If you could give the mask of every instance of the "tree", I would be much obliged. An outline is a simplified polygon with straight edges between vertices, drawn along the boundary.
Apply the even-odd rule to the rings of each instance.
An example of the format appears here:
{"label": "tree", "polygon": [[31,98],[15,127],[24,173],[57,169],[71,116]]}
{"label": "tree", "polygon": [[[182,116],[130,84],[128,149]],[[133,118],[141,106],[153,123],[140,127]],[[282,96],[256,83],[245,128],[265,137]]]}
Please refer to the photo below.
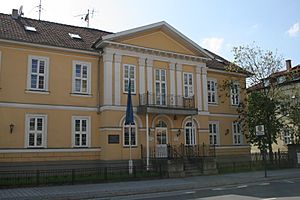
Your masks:
{"label": "tree", "polygon": [[[248,99],[247,103],[240,104],[237,110],[240,116],[239,120],[243,125],[243,131],[250,143],[258,146],[260,150],[263,150],[265,146],[269,151],[270,159],[274,158],[273,157],[272,143],[276,143],[277,136],[280,134],[280,130],[283,126],[281,121],[278,117],[278,106],[279,102],[276,97],[279,93],[277,85],[271,81],[272,76],[270,76],[281,69],[282,65],[282,58],[272,51],[266,50],[266,51],[257,46],[253,43],[252,45],[241,46],[233,48],[234,60],[232,64],[227,67],[229,71],[235,71],[240,70],[247,71],[249,76],[247,80]],[[257,137],[255,133],[255,126],[262,124],[265,126],[265,137]]]}

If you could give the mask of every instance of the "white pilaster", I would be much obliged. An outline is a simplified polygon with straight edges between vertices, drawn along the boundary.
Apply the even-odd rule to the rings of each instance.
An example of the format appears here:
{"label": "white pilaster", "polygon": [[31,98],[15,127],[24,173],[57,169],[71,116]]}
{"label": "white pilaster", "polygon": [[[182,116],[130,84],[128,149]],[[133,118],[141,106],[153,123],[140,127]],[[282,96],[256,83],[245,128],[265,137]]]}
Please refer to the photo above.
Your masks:
{"label": "white pilaster", "polygon": [[208,111],[208,107],[207,92],[207,69],[206,67],[202,67],[202,77],[203,93],[203,109],[204,111]]}
{"label": "white pilaster", "polygon": [[202,111],[202,95],[201,80],[201,68],[200,66],[196,66],[196,91],[197,101],[197,105],[198,111]]}
{"label": "white pilaster", "polygon": [[175,103],[176,100],[175,95],[175,63],[169,63],[169,67],[170,81],[170,93],[171,99],[173,99],[173,101],[171,103],[171,105],[175,105],[176,101]]}
{"label": "white pilaster", "polygon": [[106,105],[112,105],[112,66],[113,56],[112,52],[108,51],[104,51],[103,58],[104,67],[104,71],[103,75],[104,85],[103,89],[104,91],[104,95],[103,104]]}
{"label": "white pilaster", "polygon": [[147,61],[147,91],[151,94],[153,94],[153,73],[152,75],[153,71],[153,60],[148,58]]}
{"label": "white pilaster", "polygon": [[145,90],[145,84],[146,86],[145,81],[146,81],[145,78],[145,65],[146,59],[144,58],[139,58],[139,92],[140,94],[144,94],[146,93]]}
{"label": "white pilaster", "polygon": [[115,54],[114,57],[115,73],[115,81],[114,79],[115,85],[115,93],[114,97],[115,105],[120,105],[121,97],[120,99],[121,93],[121,76],[120,78],[121,74],[121,60],[122,56],[118,54]]}
{"label": "white pilaster", "polygon": [[177,94],[178,96],[182,96],[182,64],[178,64],[177,62],[176,67],[176,71],[177,87]]}

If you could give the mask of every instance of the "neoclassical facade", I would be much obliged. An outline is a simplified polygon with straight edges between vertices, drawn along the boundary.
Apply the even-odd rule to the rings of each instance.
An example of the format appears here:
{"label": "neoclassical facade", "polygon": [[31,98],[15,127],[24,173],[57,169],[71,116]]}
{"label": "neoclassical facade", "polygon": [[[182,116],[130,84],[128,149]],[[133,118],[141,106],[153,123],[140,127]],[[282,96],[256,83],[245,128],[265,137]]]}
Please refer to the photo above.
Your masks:
{"label": "neoclassical facade", "polygon": [[[113,33],[92,29],[71,26],[18,17],[13,19],[11,15],[0,14],[1,27],[9,31],[0,33],[0,159],[0,163],[23,162],[111,161],[128,160],[131,153],[133,160],[143,159],[147,155],[152,158],[166,158],[170,156],[170,148],[174,150],[178,147],[199,149],[201,145],[215,150],[216,156],[245,158],[249,156],[250,149],[237,121],[238,115],[236,108],[244,98],[245,93],[244,89],[246,74],[226,71],[226,66],[229,62],[215,54],[199,46],[165,22],[160,22],[117,33]],[[130,127],[124,124],[128,89],[129,82],[131,86],[131,90],[134,114],[134,123]],[[231,88],[220,87],[227,81],[232,81]],[[32,27],[27,31],[26,26]]]}

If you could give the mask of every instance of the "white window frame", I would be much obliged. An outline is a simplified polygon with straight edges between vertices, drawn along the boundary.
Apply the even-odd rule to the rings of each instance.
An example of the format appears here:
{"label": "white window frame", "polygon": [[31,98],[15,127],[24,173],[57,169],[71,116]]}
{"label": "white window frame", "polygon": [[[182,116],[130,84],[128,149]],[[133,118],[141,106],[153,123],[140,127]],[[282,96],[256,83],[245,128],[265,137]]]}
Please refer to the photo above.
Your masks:
{"label": "white window frame", "polygon": [[243,145],[243,136],[241,128],[242,128],[240,123],[238,122],[233,122],[232,125],[232,139],[233,145]]}
{"label": "white window frame", "polygon": [[[184,95],[183,93],[184,98],[190,98],[194,96],[194,88],[193,77],[193,73],[189,73],[185,72],[183,74],[183,89]],[[185,83],[185,76],[187,76],[187,83]],[[186,90],[188,90],[187,92],[187,96],[186,94]],[[190,77],[191,79],[191,85],[190,82]]]}
{"label": "white window frame", "polygon": [[[154,69],[154,73],[155,87],[155,104],[157,105],[166,106],[168,104],[167,99],[168,101],[167,82],[167,71],[166,69],[156,68],[158,69]],[[163,83],[165,86],[165,92],[163,95],[162,91],[162,87]],[[164,71],[165,75],[165,80],[162,80],[162,71]],[[159,84],[160,92],[161,93],[157,93],[157,83]],[[159,80],[157,80],[156,73],[158,70],[159,72]],[[159,103],[157,102],[158,98],[160,100]],[[164,102],[163,100],[164,97]]]}
{"label": "white window frame", "polygon": [[282,134],[283,138],[283,141],[284,145],[287,145],[292,143],[291,138],[291,134],[289,130],[288,129],[284,129]]}
{"label": "white window frame", "polygon": [[[91,146],[91,117],[89,116],[72,116],[71,128],[72,132],[72,147],[75,148],[86,148]],[[87,137],[86,141],[86,145],[76,145],[75,142],[75,136],[76,132],[75,128],[75,120],[87,120],[86,126],[87,124],[86,133],[86,137]],[[82,135],[83,134],[80,130],[79,132],[81,132],[78,134]]]}
{"label": "white window frame", "polygon": [[[217,86],[217,81],[218,80],[209,78],[207,81],[207,99],[209,104],[217,104],[218,102]],[[213,91],[211,86],[213,83],[214,89]],[[211,97],[214,97],[214,101],[212,100],[213,98]]]}
{"label": "white window frame", "polygon": [[[231,86],[230,87],[230,99],[231,105],[236,106],[238,106],[240,103],[240,84],[237,82],[233,82]],[[235,89],[236,86],[236,91]]]}
{"label": "white window frame", "polygon": [[[185,125],[184,128],[184,135],[185,145],[188,146],[195,146],[197,143],[197,136],[196,131],[195,122],[190,121],[192,120],[187,120],[189,121],[186,121],[184,125]],[[190,141],[191,142],[187,143],[186,133],[191,134],[189,135],[193,137],[190,137]],[[188,123],[190,123],[193,125],[191,126],[187,126]],[[188,133],[187,131],[188,129]]]}
{"label": "white window frame", "polygon": [[[48,91],[48,87],[49,69],[49,59],[48,57],[44,57],[40,56],[29,55],[28,57],[28,61],[27,78],[27,90],[32,91],[37,91],[46,92]],[[37,62],[40,63],[40,61],[44,61],[45,62],[44,71],[44,75],[43,75],[38,72],[39,71],[39,63],[37,68],[37,73],[33,73],[37,75],[37,79],[36,88],[32,88],[31,85],[32,66],[32,60],[34,60],[34,59],[39,61]],[[42,89],[38,88],[38,77],[39,77],[42,76],[44,77],[44,85]]]}
{"label": "white window frame", "polygon": [[[129,130],[130,125],[125,125],[125,121],[123,124],[123,131],[122,129],[123,135],[122,134],[123,138],[123,146],[126,147],[130,147],[129,140],[129,136],[128,139],[128,144],[125,143],[126,139],[125,141],[125,128],[128,128]],[[137,138],[138,140],[137,135],[137,129],[136,122],[133,123],[135,124],[131,124],[131,129],[132,129],[136,130],[134,131],[135,137],[135,144],[132,144],[131,147],[137,147],[137,142],[138,144]],[[131,144],[133,140],[132,139],[131,137]]]}
{"label": "white window frame", "polygon": [[[220,141],[219,128],[219,122],[217,121],[209,121],[209,138],[210,145],[220,145]],[[216,138],[216,144],[214,141],[214,135]],[[211,143],[211,136],[213,140],[212,140],[213,142]],[[213,125],[214,127],[215,125],[215,133],[214,130]],[[212,131],[210,128],[210,127],[212,127]]]}
{"label": "white window frame", "polygon": [[[72,94],[90,95],[91,93],[91,63],[89,62],[74,60],[72,63]],[[80,77],[76,77],[76,65],[80,65],[81,67],[81,73]],[[81,86],[80,91],[76,91],[76,79],[80,79],[81,81]],[[82,66],[86,66],[87,68],[87,76],[85,79],[82,75]],[[82,81],[85,80],[86,80],[87,87],[86,92],[83,92],[82,89]]]}
{"label": "white window frame", "polygon": [[[43,114],[26,114],[25,117],[25,140],[24,145],[25,143],[25,148],[46,148],[47,146],[47,115]],[[38,118],[42,118],[43,120],[43,130],[41,131],[42,137],[42,144],[38,146],[36,145],[32,145],[34,146],[29,145],[29,135],[31,131],[29,130],[30,128],[30,119],[33,118],[36,120]],[[38,134],[38,130],[34,130],[35,131],[33,131],[35,135]],[[35,129],[36,129],[37,124],[35,120]]]}
{"label": "white window frame", "polygon": [[[130,78],[131,82],[133,82],[134,87],[131,88],[131,94],[136,94],[136,67],[135,65],[127,64],[123,64],[123,93],[128,93],[128,86],[126,89],[126,81],[130,82],[129,81]],[[126,73],[125,75],[125,69],[126,67],[130,68],[128,70],[129,76],[127,77],[125,77]],[[128,77],[130,76],[130,72],[132,68],[134,71],[134,77],[132,78]]]}

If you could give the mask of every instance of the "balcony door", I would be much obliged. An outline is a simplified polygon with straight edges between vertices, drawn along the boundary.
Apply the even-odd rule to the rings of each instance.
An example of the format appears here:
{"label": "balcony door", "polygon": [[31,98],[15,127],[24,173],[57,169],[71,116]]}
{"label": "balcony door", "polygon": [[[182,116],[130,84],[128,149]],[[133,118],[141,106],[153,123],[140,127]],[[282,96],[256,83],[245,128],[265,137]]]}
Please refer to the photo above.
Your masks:
{"label": "balcony door", "polygon": [[163,121],[159,121],[159,122],[156,128],[156,157],[159,158],[163,158],[168,156],[167,145],[167,126]]}
{"label": "balcony door", "polygon": [[166,70],[162,69],[156,69],[155,72],[155,99],[156,105],[166,105]]}

